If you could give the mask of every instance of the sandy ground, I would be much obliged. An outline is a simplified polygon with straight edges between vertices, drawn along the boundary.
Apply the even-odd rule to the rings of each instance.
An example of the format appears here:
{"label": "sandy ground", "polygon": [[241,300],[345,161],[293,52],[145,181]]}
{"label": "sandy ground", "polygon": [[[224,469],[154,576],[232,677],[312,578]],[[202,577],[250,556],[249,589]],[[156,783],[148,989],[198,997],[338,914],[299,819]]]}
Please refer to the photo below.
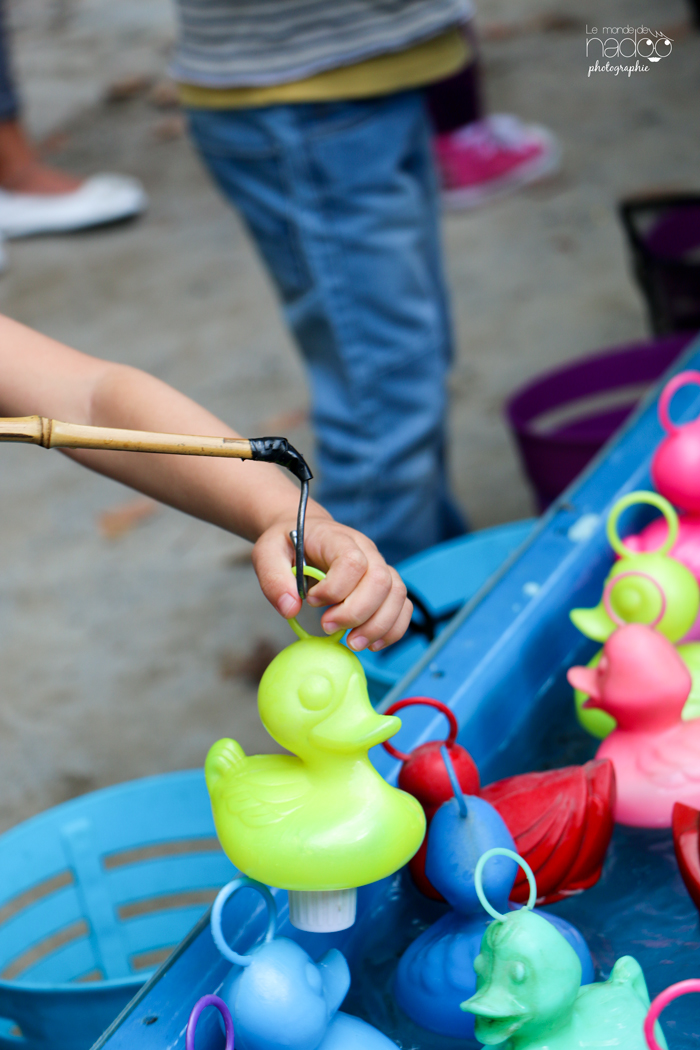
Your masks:
{"label": "sandy ground", "polygon": [[[245,542],[164,508],[145,516],[116,538],[106,535],[103,513],[130,507],[131,493],[39,448],[3,446],[0,461],[0,830],[49,805],[99,786],[154,772],[200,765],[211,741],[233,734],[249,749],[269,750],[269,739],[258,724],[250,655],[257,645],[282,646],[292,635],[258,591]],[[88,352],[141,366],[177,386],[247,433],[283,432],[305,452],[313,443],[304,419],[307,396],[303,371],[280,321],[270,286],[240,224],[212,188],[184,135],[177,110],[159,108],[148,84],[165,78],[173,28],[167,0],[22,0],[14,5],[18,63],[30,126],[56,162],[77,171],[128,170],[144,180],[153,204],[143,221],[105,231],[10,244],[11,269],[0,281],[0,310]],[[550,126],[563,141],[565,166],[558,177],[478,213],[446,217],[445,238],[458,341],[451,415],[454,480],[459,495],[477,527],[529,515],[533,505],[500,413],[505,396],[528,377],[568,358],[645,335],[646,316],[630,275],[614,205],[621,195],[654,186],[698,187],[697,127],[700,114],[700,37],[683,26],[688,12],[681,0],[619,0],[614,18],[662,29],[674,38],[673,54],[646,74],[628,78],[586,75],[585,27],[610,18],[606,0],[480,0],[486,90],[491,110],[512,112]],[[123,101],[107,101],[109,88],[131,76],[133,93]]]}

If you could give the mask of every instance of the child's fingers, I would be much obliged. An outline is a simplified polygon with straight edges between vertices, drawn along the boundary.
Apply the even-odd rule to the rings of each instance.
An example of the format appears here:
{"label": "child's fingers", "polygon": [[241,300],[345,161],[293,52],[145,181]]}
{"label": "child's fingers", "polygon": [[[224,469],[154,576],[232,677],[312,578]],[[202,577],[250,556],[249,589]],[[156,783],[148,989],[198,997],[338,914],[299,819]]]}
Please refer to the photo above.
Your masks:
{"label": "child's fingers", "polygon": [[263,534],[254,546],[252,556],[253,564],[262,590],[265,596],[284,618],[288,619],[298,614],[301,608],[301,601],[298,595],[296,580],[291,571],[291,544],[285,532],[280,529],[270,529]]}
{"label": "child's fingers", "polygon": [[[378,638],[391,626],[401,610],[406,596],[406,588],[397,573],[383,563],[370,565],[367,572],[359,584],[344,601],[326,611],[322,619],[323,627],[327,630],[327,623],[348,628],[363,627],[362,633],[371,640]],[[371,639],[364,631],[365,625],[371,633]]]}
{"label": "child's fingers", "polygon": [[410,600],[406,599],[404,606],[399,616],[389,631],[381,638],[370,644],[369,648],[373,651],[378,651],[383,648],[392,644],[402,638],[408,628],[413,612],[413,606]]}
{"label": "child's fingers", "polygon": [[[312,542],[306,543],[307,559],[326,572],[326,578],[322,581],[315,583],[309,593],[309,604],[313,606],[335,606],[344,601],[362,582],[370,566],[370,561],[367,554],[356,541],[351,531],[337,526],[333,522],[333,530],[327,529],[322,543],[314,550],[317,545]],[[376,556],[384,564],[377,552]]]}
{"label": "child's fingers", "polygon": [[[406,596],[406,587],[396,571],[388,566],[371,541],[360,533],[327,519],[307,521],[306,551],[308,562],[326,572],[326,578],[311,586],[308,603],[314,606],[329,605],[322,617],[322,625],[327,634],[342,628],[351,630],[347,643],[357,652],[367,646],[378,649],[397,640],[405,633],[413,608]],[[301,607],[291,566],[293,553],[286,526],[278,523],[263,534],[254,547],[253,562],[263,593],[285,618],[297,615]]]}
{"label": "child's fingers", "polygon": [[403,634],[411,616],[412,610],[412,605],[406,596],[406,588],[400,580],[398,584],[393,587],[389,595],[376,612],[367,620],[354,629],[347,638],[347,643],[353,650],[358,651],[370,645],[380,642],[391,644],[386,639],[396,640]]}

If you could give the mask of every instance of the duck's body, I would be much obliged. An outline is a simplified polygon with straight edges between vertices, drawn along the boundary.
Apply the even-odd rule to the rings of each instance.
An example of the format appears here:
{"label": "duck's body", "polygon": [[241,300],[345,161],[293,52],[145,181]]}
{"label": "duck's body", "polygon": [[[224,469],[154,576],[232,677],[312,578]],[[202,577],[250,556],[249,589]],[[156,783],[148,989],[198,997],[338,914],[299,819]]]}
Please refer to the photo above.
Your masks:
{"label": "duck's body", "polygon": [[615,767],[618,787],[615,814],[616,821],[627,825],[649,827],[671,827],[674,802],[680,802],[700,808],[700,721],[694,720],[689,722],[680,722],[662,732],[616,729],[600,746],[596,757],[610,759]]}
{"label": "duck's body", "polygon": [[350,987],[350,972],[344,956],[336,949],[331,949],[316,962],[298,943],[283,937],[277,937],[252,949],[245,967],[234,965],[221,987],[221,997],[229,1008],[233,1018],[236,1050],[393,1050],[396,1045],[379,1031],[358,1018],[338,1011]]}
{"label": "duck's body", "polygon": [[[639,964],[631,957],[623,957],[617,961],[608,981],[582,986],[570,1012],[557,1032],[543,1032],[532,1037],[520,1032],[499,1045],[505,1050],[582,1050],[609,1050],[612,1046],[627,1050],[649,1050],[642,1029],[649,1006],[649,999],[643,974]],[[620,1018],[624,1018],[624,1040],[620,1038]]]}
{"label": "duck's body", "polygon": [[[580,986],[581,966],[570,945],[538,914],[524,909],[505,916],[489,925],[475,963],[478,979],[478,991],[461,1008],[475,1015],[475,1037],[483,1044],[500,1046],[505,1050],[591,1050],[616,1047],[620,1050],[648,1050],[642,1027],[649,1007],[649,998],[643,973],[637,961],[628,956],[617,960],[608,981]],[[661,1045],[666,1046],[658,1024],[655,1032]]]}
{"label": "duck's body", "polygon": [[682,721],[682,713],[691,689],[691,676],[685,664],[672,644],[658,632],[643,624],[628,624],[617,629],[605,644],[600,662],[596,668],[574,667],[568,672],[569,682],[589,695],[586,706],[601,709],[613,716],[618,725],[599,747],[597,758],[610,758],[615,768],[617,791],[615,818],[619,823],[645,827],[671,827],[674,801],[700,807],[700,720]]}
{"label": "duck's body", "polygon": [[[316,769],[293,755],[246,756],[235,740],[221,740],[212,748],[207,760],[208,771],[215,765],[223,773],[209,786],[216,828],[223,848],[234,864],[252,878],[276,887],[294,890],[307,890],[309,866],[323,869],[323,890],[340,889],[381,879],[404,865],[413,851],[413,843],[422,837],[422,811],[412,797],[389,786],[365,757],[338,756],[329,768]],[[352,862],[361,853],[366,875],[361,883],[351,882]],[[407,824],[414,828],[412,843],[407,852],[404,835]],[[368,823],[368,810],[375,819]]]}
{"label": "duck's body", "polygon": [[235,865],[247,875],[269,885],[296,891],[342,890],[376,881],[401,868],[419,848],[425,831],[425,817],[415,798],[390,786],[376,771],[367,757],[368,748],[396,733],[401,721],[376,714],[369,701],[364,673],[355,655],[332,639],[308,638],[287,647],[268,667],[259,686],[259,709],[263,723],[274,739],[294,755],[247,756],[234,740],[218,740],[207,756],[205,770],[217,832],[224,850]]}

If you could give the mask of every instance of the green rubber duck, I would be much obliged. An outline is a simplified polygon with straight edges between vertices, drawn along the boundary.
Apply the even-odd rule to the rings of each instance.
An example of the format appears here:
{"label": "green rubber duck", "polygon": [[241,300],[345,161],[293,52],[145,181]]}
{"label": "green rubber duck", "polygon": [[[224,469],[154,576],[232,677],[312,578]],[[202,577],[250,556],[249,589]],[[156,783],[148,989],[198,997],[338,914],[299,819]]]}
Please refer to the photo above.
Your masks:
{"label": "green rubber duck", "polygon": [[[487,910],[496,918],[487,928],[474,964],[477,977],[477,992],[460,1006],[475,1015],[475,1038],[485,1045],[501,1045],[506,1050],[592,1050],[615,1047],[625,1050],[648,1050],[643,1027],[650,1003],[643,972],[638,962],[630,956],[621,957],[615,964],[607,981],[581,986],[581,964],[574,950],[553,925],[532,910],[536,889],[527,907],[501,915],[486,904]],[[492,850],[481,857],[474,876],[478,893],[483,862],[496,853],[509,853],[528,872],[527,864],[506,850]],[[658,1022],[655,1031],[660,1046],[667,1047]],[[484,905],[483,888],[479,899]]]}
{"label": "green rubber duck", "polygon": [[[272,737],[292,754],[247,756],[236,740],[221,739],[211,747],[204,766],[217,833],[225,853],[242,873],[263,883],[292,891],[344,891],[379,880],[401,868],[419,848],[425,833],[425,815],[416,798],[387,784],[368,759],[368,749],[394,735],[402,725],[398,718],[381,716],[371,707],[364,671],[357,657],[339,641],[343,631],[327,638],[313,637],[292,623],[301,639],[287,647],[271,662],[260,682],[258,704],[261,720]],[[321,929],[312,923],[303,929]]]}

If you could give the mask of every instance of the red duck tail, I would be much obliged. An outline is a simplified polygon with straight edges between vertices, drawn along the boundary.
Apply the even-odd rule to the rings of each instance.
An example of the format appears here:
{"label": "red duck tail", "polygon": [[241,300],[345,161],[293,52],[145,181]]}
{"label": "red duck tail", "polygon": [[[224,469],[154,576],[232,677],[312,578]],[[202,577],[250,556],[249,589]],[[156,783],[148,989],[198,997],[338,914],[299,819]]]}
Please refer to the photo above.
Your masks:
{"label": "red duck tail", "polygon": [[[516,850],[529,864],[535,874],[540,900],[549,900],[552,894],[558,891],[575,861],[583,836],[587,796],[586,779],[581,767],[574,766],[550,771],[521,774],[489,785],[481,791],[481,796],[499,811],[514,838]],[[510,899],[519,903],[527,901],[528,887],[524,874],[518,875]]]}
{"label": "red duck tail", "polygon": [[684,804],[676,802],[673,807],[672,826],[674,846],[679,869],[687,890],[696,907],[700,910],[700,811]]}
{"label": "red duck tail", "polygon": [[558,894],[550,898],[549,902],[578,893],[594,885],[600,877],[606,853],[614,828],[613,814],[616,795],[616,785],[614,767],[609,759],[589,761],[582,767],[587,780],[588,794],[587,810],[584,834],[579,853],[561,886]]}
{"label": "red duck tail", "polygon": [[[600,876],[602,862],[613,830],[614,776],[611,762],[604,760],[546,772],[523,774],[487,786],[481,793],[501,814],[513,836],[517,850],[530,865],[536,877],[540,903],[551,903],[595,883]],[[521,904],[527,900],[528,887],[524,876],[518,876],[510,899]]]}

